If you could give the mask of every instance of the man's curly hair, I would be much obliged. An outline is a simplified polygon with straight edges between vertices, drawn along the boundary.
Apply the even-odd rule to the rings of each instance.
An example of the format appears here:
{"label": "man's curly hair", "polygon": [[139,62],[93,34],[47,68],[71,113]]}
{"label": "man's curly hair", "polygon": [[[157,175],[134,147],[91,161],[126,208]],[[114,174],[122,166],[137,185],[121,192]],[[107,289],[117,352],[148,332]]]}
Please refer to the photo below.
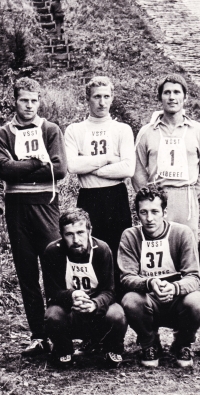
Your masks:
{"label": "man's curly hair", "polygon": [[139,202],[141,201],[148,200],[152,201],[154,200],[156,196],[160,198],[161,202],[161,206],[163,211],[167,206],[167,198],[166,193],[162,188],[157,186],[156,184],[152,184],[147,187],[144,187],[139,190],[136,195],[135,200],[135,207],[137,215],[138,215],[139,211]]}
{"label": "man's curly hair", "polygon": [[16,100],[17,100],[19,93],[20,90],[23,90],[33,92],[37,92],[39,98],[41,89],[39,83],[33,79],[27,77],[23,77],[17,80],[16,81],[14,87],[14,96]]}

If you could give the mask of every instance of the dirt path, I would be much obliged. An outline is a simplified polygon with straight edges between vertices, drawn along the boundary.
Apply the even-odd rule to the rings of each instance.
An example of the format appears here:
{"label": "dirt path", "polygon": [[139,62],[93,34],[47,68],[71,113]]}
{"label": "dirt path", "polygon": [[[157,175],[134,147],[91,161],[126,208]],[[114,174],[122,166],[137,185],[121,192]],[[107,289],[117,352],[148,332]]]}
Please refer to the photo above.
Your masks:
{"label": "dirt path", "polygon": [[160,28],[163,35],[163,42],[165,55],[166,55],[179,64],[186,70],[191,73],[191,75],[196,82],[200,85],[200,5],[199,0],[136,0],[136,4],[138,4],[142,10],[145,10],[150,20]]}

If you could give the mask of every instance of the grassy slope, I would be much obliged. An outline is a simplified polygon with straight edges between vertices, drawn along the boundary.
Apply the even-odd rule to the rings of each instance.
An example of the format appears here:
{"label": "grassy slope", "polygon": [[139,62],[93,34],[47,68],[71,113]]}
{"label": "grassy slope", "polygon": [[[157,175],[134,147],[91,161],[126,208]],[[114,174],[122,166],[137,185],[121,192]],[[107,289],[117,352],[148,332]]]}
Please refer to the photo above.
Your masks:
{"label": "grassy slope", "polygon": [[[199,93],[199,89],[191,82],[191,78],[187,75],[179,65],[175,65],[170,59],[164,57],[163,52],[162,35],[158,28],[150,24],[145,17],[135,5],[134,1],[124,0],[119,0],[113,1],[105,0],[101,2],[94,0],[89,0],[86,2],[79,0],[68,0],[67,19],[66,24],[70,40],[75,50],[73,57],[74,63],[76,67],[83,67],[85,75],[93,76],[98,74],[110,76],[114,82],[116,89],[116,98],[112,110],[114,115],[132,125],[135,136],[142,124],[147,123],[153,110],[158,108],[159,104],[156,97],[156,85],[161,76],[171,72],[180,72],[186,76],[192,95],[192,97],[188,104],[190,111],[194,118],[200,118],[198,97]],[[80,87],[80,97],[75,96],[79,102],[83,103],[83,91]],[[82,108],[80,115],[82,117]]]}
{"label": "grassy slope", "polygon": [[[107,1],[100,2],[96,0],[76,1],[68,0],[67,22],[71,41],[75,49],[74,60],[78,66],[83,65],[85,75],[104,74],[111,76],[116,86],[116,98],[113,107],[113,115],[131,124],[135,135],[141,125],[148,121],[153,110],[159,108],[156,99],[156,83],[160,76],[169,72],[180,71],[185,74],[182,70],[170,60],[163,57],[162,44],[162,37],[157,29],[150,25],[134,4],[127,0]],[[126,362],[119,371],[113,370],[108,372],[101,370],[102,364],[94,358],[78,358],[74,367],[70,372],[60,372],[53,369],[47,364],[45,359],[31,360],[24,360],[20,358],[20,351],[28,339],[27,325],[23,312],[23,308],[13,268],[12,260],[10,256],[8,261],[4,253],[3,260],[3,294],[1,310],[4,314],[1,319],[0,334],[1,349],[0,374],[0,394],[29,395],[36,394],[73,395],[78,394],[97,395],[108,394],[133,395],[147,393],[151,393],[155,395],[168,394],[195,394],[200,388],[198,381],[200,375],[198,361],[196,357],[194,370],[187,370],[183,372],[179,369],[174,369],[174,360],[169,358],[164,358],[158,370],[143,369],[139,367],[137,354],[133,355],[133,351],[137,351],[132,333],[126,337]],[[41,113],[49,119],[59,122],[62,129],[72,121],[81,120],[87,111],[87,107],[84,98],[84,89],[81,85],[80,78],[81,72],[76,72],[76,78],[70,76],[63,71],[59,73],[51,70],[42,76],[45,92]],[[75,177],[67,177],[66,181],[61,183],[61,207],[75,204],[77,192],[77,182]],[[190,111],[194,118],[200,118],[198,98],[198,90],[191,81],[190,77],[186,75],[192,93],[192,97],[189,103]],[[171,333],[167,332],[162,333],[164,343],[169,346],[171,339]]]}

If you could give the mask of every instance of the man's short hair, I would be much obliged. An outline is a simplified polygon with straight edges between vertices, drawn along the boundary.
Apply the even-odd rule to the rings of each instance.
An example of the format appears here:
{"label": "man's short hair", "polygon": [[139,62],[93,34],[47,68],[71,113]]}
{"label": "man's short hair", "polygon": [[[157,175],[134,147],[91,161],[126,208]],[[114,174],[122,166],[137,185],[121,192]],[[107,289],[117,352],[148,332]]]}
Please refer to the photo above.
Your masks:
{"label": "man's short hair", "polygon": [[162,98],[161,98],[164,86],[164,84],[168,82],[175,83],[179,83],[182,87],[184,94],[184,96],[185,98],[188,90],[187,84],[185,80],[181,75],[177,74],[170,74],[166,76],[160,81],[160,82],[158,86],[158,98],[161,102]]}
{"label": "man's short hair", "polygon": [[89,214],[81,208],[78,208],[74,207],[76,208],[71,208],[67,209],[65,213],[63,213],[59,220],[59,226],[61,235],[62,235],[64,226],[71,224],[73,224],[79,221],[84,220],[86,221],[86,227],[89,231],[91,228],[91,224],[89,216]]}
{"label": "man's short hair", "polygon": [[106,86],[110,86],[111,90],[112,97],[114,94],[114,86],[110,79],[108,77],[104,76],[98,76],[94,77],[87,83],[86,88],[86,97],[88,101],[91,95],[91,88],[95,87]]}
{"label": "man's short hair", "polygon": [[38,93],[38,97],[40,97],[40,93],[41,89],[39,83],[33,79],[27,77],[23,77],[17,80],[16,81],[14,87],[14,96],[16,100],[17,100],[19,93],[20,90],[24,90],[32,92],[36,92]]}
{"label": "man's short hair", "polygon": [[152,201],[156,198],[154,197],[159,197],[161,201],[161,205],[163,212],[167,205],[167,197],[165,191],[160,187],[158,187],[154,184],[144,187],[139,190],[136,195],[135,200],[135,205],[137,216],[139,213],[139,202],[141,201],[148,200]]}

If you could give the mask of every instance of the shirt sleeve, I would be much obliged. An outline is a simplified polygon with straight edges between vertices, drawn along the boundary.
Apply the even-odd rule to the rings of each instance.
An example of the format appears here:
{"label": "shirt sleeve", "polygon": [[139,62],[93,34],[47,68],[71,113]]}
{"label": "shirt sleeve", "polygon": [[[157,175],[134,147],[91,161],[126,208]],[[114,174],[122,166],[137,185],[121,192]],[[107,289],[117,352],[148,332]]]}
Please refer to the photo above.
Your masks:
{"label": "shirt sleeve", "polygon": [[[46,148],[50,158],[51,164],[52,162],[55,180],[61,179],[65,177],[67,170],[67,166],[66,153],[63,134],[58,126],[54,124],[49,123],[49,125],[47,124],[45,133],[47,134],[46,139]],[[47,182],[52,180],[51,168],[49,163],[47,163],[30,175],[23,181],[28,182]]]}
{"label": "shirt sleeve", "polygon": [[118,264],[120,271],[120,279],[125,292],[129,292],[133,291],[141,293],[145,293],[149,291],[147,287],[147,279],[139,275],[140,269],[141,245],[142,240],[140,236],[133,233],[132,228],[124,231],[122,235],[119,247],[118,254]]}
{"label": "shirt sleeve", "polygon": [[82,155],[78,147],[78,143],[76,139],[76,135],[78,135],[78,130],[75,130],[78,128],[78,124],[73,124],[68,126],[65,132],[65,141],[67,160],[67,165],[69,173],[74,174],[86,174],[98,169],[102,166],[107,165],[107,160],[106,155],[100,155],[90,156]]}
{"label": "shirt sleeve", "polygon": [[132,177],[134,173],[135,169],[135,154],[134,139],[132,130],[129,125],[122,124],[122,129],[123,128],[120,132],[120,136],[119,153],[120,161],[116,163],[106,165],[97,170],[96,175],[103,178],[114,179],[122,179],[128,177]]}
{"label": "shirt sleeve", "polygon": [[[196,192],[197,194],[198,200],[200,200],[200,160],[199,163],[199,172],[196,184],[195,185]],[[200,156],[200,132],[199,130],[198,136],[199,146],[197,150],[198,159]]]}
{"label": "shirt sleeve", "polygon": [[66,256],[63,252],[59,242],[57,245],[53,244],[48,245],[44,253],[43,258],[43,278],[46,298],[47,302],[47,306],[52,305],[58,305],[64,308],[68,311],[70,311],[72,306],[72,294],[75,289],[66,289],[65,277],[66,267]]}
{"label": "shirt sleeve", "polygon": [[[35,158],[31,158],[26,160],[17,160],[15,155],[12,151],[14,150],[8,142],[9,141],[6,137],[6,132],[2,128],[0,135],[0,175],[3,180],[10,182],[47,182],[52,180],[52,176],[51,171],[50,164],[43,164],[43,162]],[[67,169],[66,160],[66,155],[63,136],[58,126],[54,124],[50,124],[49,127],[47,124],[44,134],[46,133],[46,138],[45,145],[51,161],[53,165],[54,176],[56,180],[64,177],[66,173]]]}
{"label": "shirt sleeve", "polygon": [[[105,315],[108,309],[109,305],[115,302],[114,291],[114,276],[113,259],[112,254],[109,247],[104,242],[105,248],[99,247],[96,250],[101,249],[100,253],[94,249],[93,262],[93,266],[99,282],[96,292],[91,298],[92,300],[96,302],[97,307],[96,314],[99,315]],[[96,256],[98,253],[98,259]]]}
{"label": "shirt sleeve", "polygon": [[0,131],[0,176],[4,181],[13,182],[20,182],[23,178],[42,167],[42,162],[35,158],[24,160],[19,161],[15,159],[14,155],[11,151],[11,147],[7,138],[6,137],[6,132],[3,128]]}
{"label": "shirt sleeve", "polygon": [[[180,235],[180,231],[176,233],[172,233],[170,238],[170,242],[172,250],[172,258],[174,261],[178,272],[180,270],[182,278],[178,281],[174,282],[177,290],[177,293],[183,295],[195,291],[199,288],[199,260],[197,246],[193,233],[189,227],[185,226]],[[179,244],[177,243],[179,239]]]}
{"label": "shirt sleeve", "polygon": [[136,141],[136,162],[135,173],[132,179],[132,184],[136,192],[141,188],[147,185],[149,176],[147,171],[148,161],[148,155],[146,145],[146,136],[144,132],[145,132],[147,128],[146,124],[139,132]]}

